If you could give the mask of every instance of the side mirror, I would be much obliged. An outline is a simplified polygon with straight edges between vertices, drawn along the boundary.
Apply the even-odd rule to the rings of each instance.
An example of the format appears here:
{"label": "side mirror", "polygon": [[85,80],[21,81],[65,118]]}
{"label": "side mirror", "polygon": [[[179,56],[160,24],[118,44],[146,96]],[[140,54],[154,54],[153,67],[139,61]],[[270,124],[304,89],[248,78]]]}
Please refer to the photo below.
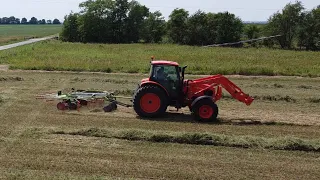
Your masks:
{"label": "side mirror", "polygon": [[184,66],[182,69],[182,80],[184,80],[185,70],[188,66]]}

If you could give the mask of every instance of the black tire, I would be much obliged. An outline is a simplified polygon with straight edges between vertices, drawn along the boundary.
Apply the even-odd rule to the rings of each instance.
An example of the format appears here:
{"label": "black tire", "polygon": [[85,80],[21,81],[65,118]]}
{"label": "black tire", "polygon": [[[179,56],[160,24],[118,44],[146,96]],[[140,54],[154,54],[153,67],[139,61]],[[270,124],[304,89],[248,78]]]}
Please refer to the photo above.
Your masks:
{"label": "black tire", "polygon": [[84,100],[77,100],[79,101],[81,106],[87,106],[88,105],[88,101]]}
{"label": "black tire", "polygon": [[[216,122],[219,111],[218,107],[212,100],[208,98],[203,98],[205,99],[200,99],[196,102],[194,104],[192,107],[192,113],[197,121],[206,122]],[[212,113],[208,113],[211,111],[212,109]],[[211,110],[209,109],[207,108],[211,108]],[[203,109],[204,107],[204,111]]]}
{"label": "black tire", "polygon": [[[152,118],[161,117],[166,112],[168,105],[168,98],[165,92],[160,88],[156,86],[146,86],[139,88],[136,92],[133,99],[133,104],[135,112],[141,117],[146,118]],[[154,112],[147,112],[146,109],[145,111],[141,105],[141,100],[146,94],[152,94],[158,98],[159,98],[160,102],[160,107]],[[153,105],[151,104],[155,102],[149,101],[150,105]]]}
{"label": "black tire", "polygon": [[104,111],[107,112],[111,112],[117,110],[117,103],[115,102],[113,102],[103,108]]}
{"label": "black tire", "polygon": [[69,110],[77,110],[78,108],[78,106],[76,102],[71,102],[67,105],[69,105]]}

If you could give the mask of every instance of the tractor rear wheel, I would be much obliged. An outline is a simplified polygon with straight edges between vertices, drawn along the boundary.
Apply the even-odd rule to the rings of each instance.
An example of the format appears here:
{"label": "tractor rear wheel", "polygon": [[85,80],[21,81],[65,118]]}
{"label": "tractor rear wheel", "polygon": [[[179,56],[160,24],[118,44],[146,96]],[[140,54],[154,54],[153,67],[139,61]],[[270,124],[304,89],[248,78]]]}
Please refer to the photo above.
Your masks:
{"label": "tractor rear wheel", "polygon": [[196,120],[204,122],[210,122],[217,121],[218,111],[218,107],[212,100],[205,98],[207,99],[201,99],[195,103],[192,107],[192,112],[195,117]]}
{"label": "tractor rear wheel", "polygon": [[167,96],[163,90],[156,86],[146,86],[138,89],[135,94],[133,100],[133,104],[135,112],[141,117],[150,118],[158,117],[164,114],[167,109],[168,103],[168,101]]}

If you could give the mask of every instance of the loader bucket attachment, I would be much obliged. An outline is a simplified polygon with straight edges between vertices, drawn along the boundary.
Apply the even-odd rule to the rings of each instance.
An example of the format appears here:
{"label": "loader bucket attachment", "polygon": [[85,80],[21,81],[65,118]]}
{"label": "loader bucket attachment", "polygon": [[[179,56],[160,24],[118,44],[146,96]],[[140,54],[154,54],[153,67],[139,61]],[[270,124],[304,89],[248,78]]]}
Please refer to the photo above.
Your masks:
{"label": "loader bucket attachment", "polygon": [[246,98],[245,99],[245,104],[248,106],[250,106],[254,100],[255,99],[249,96]]}

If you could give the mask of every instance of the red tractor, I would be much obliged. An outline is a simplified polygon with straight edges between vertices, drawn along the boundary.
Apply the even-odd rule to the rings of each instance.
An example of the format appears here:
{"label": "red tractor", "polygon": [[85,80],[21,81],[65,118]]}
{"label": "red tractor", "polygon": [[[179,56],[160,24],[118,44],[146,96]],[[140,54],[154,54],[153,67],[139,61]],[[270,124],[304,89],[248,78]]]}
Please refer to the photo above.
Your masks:
{"label": "red tractor", "polygon": [[137,114],[142,117],[149,118],[159,117],[165,113],[168,106],[171,106],[180,109],[187,106],[198,121],[216,121],[218,114],[218,107],[215,103],[222,98],[222,87],[226,90],[235,98],[249,106],[253,102],[253,98],[246,94],[238,87],[224,76],[220,75],[216,75],[193,80],[186,80],[184,77],[186,67],[179,67],[179,63],[168,61],[157,61],[151,60],[151,66],[150,77],[142,80],[134,95],[133,102],[134,109]]}

